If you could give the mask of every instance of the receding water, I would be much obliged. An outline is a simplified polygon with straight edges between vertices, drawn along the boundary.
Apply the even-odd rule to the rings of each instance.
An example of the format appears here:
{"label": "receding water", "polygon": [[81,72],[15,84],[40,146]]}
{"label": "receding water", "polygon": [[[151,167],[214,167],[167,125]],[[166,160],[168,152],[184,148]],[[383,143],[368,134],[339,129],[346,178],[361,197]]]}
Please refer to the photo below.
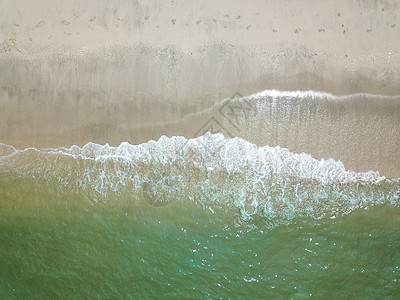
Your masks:
{"label": "receding water", "polygon": [[7,145],[1,144],[0,171],[0,299],[111,298],[266,298],[303,299],[311,297],[322,298],[398,298],[400,289],[400,184],[398,180],[389,180],[375,172],[359,173],[347,171],[341,163],[331,159],[318,161],[306,154],[294,154],[283,148],[258,147],[242,139],[227,139],[220,135],[206,135],[189,141],[182,137],[166,138],[135,146],[124,143],[117,147],[103,146],[90,143],[82,148],[35,149],[17,150]]}

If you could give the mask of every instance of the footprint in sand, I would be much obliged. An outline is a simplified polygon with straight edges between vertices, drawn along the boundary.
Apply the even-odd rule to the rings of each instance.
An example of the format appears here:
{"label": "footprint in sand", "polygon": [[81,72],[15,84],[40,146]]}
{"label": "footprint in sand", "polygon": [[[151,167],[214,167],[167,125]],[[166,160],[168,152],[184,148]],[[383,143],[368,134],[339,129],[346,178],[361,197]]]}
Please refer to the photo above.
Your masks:
{"label": "footprint in sand", "polygon": [[347,34],[349,30],[348,28],[347,28],[343,30],[343,34]]}
{"label": "footprint in sand", "polygon": [[176,22],[176,19],[171,19],[171,22],[174,26]]}
{"label": "footprint in sand", "polygon": [[228,18],[229,18],[229,14],[226,14],[225,17]]}
{"label": "footprint in sand", "polygon": [[272,30],[273,33],[277,33],[277,30],[275,29]]}
{"label": "footprint in sand", "polygon": [[340,11],[338,14],[337,12],[337,16],[340,17],[341,15]]}
{"label": "footprint in sand", "polygon": [[240,19],[241,17],[239,14],[236,18],[236,19]]}
{"label": "footprint in sand", "polygon": [[88,21],[93,22],[96,18],[96,16],[94,16]]}
{"label": "footprint in sand", "polygon": [[249,30],[252,26],[253,25],[248,25],[246,28],[246,30]]}
{"label": "footprint in sand", "polygon": [[201,22],[201,20],[199,20],[195,22],[197,23],[195,24],[199,25]]}
{"label": "footprint in sand", "polygon": [[124,20],[121,18],[115,18],[119,21],[122,22]]}
{"label": "footprint in sand", "polygon": [[396,24],[392,24],[391,27],[394,28],[396,27]]}
{"label": "footprint in sand", "polygon": [[144,20],[145,18],[145,20],[149,20],[149,16],[145,16]]}
{"label": "footprint in sand", "polygon": [[317,31],[319,32],[325,32],[325,29],[322,29],[322,28]]}
{"label": "footprint in sand", "polygon": [[216,23],[218,21],[215,19],[213,19],[213,22]]}
{"label": "footprint in sand", "polygon": [[70,22],[66,20],[62,20],[61,22],[62,24],[67,26],[68,24],[69,26]]}
{"label": "footprint in sand", "polygon": [[44,25],[45,21],[43,20],[39,22],[36,26],[38,28]]}
{"label": "footprint in sand", "polygon": [[297,34],[300,33],[301,29],[302,28],[298,28],[294,31],[296,35]]}
{"label": "footprint in sand", "polygon": [[367,29],[368,34],[369,33],[372,32],[372,29]]}

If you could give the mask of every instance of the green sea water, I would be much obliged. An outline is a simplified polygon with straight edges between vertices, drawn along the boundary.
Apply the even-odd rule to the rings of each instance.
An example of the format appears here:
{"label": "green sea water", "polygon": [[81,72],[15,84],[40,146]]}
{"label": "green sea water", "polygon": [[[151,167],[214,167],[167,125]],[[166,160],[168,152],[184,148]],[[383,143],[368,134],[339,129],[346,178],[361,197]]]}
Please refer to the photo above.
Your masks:
{"label": "green sea water", "polygon": [[[0,218],[0,263],[1,267],[0,286],[0,297],[4,299],[109,298],[271,298],[300,299],[312,297],[337,298],[398,298],[400,285],[400,212],[399,208],[378,207],[367,210],[360,210],[334,220],[328,218],[309,224],[308,220],[299,219],[290,224],[270,228],[263,220],[240,222],[220,218],[218,214],[199,207],[179,207],[172,205],[165,208],[150,207],[145,205],[109,209],[100,207],[76,208],[66,207],[51,211],[45,207],[16,215],[3,214]],[[53,195],[54,200],[69,201],[61,196]],[[34,194],[29,198],[49,196]]]}
{"label": "green sea water", "polygon": [[[141,299],[145,298],[204,299],[306,299],[310,298],[341,299],[398,299],[400,295],[400,184],[371,173],[354,173],[344,170],[339,162],[314,160],[308,156],[299,157],[281,148],[258,148],[241,139],[226,139],[218,135],[207,135],[207,151],[201,149],[203,165],[185,155],[185,162],[171,154],[190,152],[194,159],[200,141],[163,138],[159,141],[136,146],[122,144],[118,148],[91,144],[82,148],[30,149],[19,151],[7,145],[1,145],[0,178],[0,299]],[[249,155],[242,161],[234,157],[235,149],[245,149]],[[237,165],[228,164],[229,158],[223,156],[227,151]],[[181,142],[189,143],[186,150],[176,146]],[[171,162],[182,164],[176,169]]]}

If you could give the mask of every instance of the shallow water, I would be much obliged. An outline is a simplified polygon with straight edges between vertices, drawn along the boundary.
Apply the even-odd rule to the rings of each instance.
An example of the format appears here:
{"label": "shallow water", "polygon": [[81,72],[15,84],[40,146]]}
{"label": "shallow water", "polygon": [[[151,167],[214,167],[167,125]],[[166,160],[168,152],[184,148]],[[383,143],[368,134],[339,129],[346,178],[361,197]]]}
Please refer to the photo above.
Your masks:
{"label": "shallow water", "polygon": [[332,160],[316,160],[306,154],[294,154],[283,148],[258,147],[241,138],[228,139],[219,134],[207,134],[191,141],[181,137],[165,138],[135,146],[123,142],[118,148],[90,143],[83,147],[17,150],[8,145],[0,144],[0,263],[2,270],[0,277],[0,298],[149,298],[153,297],[196,298],[289,298],[300,299],[312,297],[343,298],[397,298],[400,287],[400,186],[399,180],[389,180],[375,172],[359,173],[346,170],[342,163]]}
{"label": "shallow water", "polygon": [[336,298],[378,298],[398,296],[400,273],[400,237],[399,233],[400,217],[399,208],[375,207],[368,210],[359,210],[334,220],[327,218],[310,223],[307,219],[297,218],[287,225],[271,226],[267,220],[261,219],[243,222],[225,217],[221,218],[219,213],[196,206],[182,207],[172,205],[165,208],[138,206],[111,208],[59,209],[57,214],[45,213],[46,209],[32,211],[23,215],[0,217],[1,237],[1,298],[8,298],[83,298],[132,298],[155,297],[212,298],[243,297],[306,298],[310,296]]}

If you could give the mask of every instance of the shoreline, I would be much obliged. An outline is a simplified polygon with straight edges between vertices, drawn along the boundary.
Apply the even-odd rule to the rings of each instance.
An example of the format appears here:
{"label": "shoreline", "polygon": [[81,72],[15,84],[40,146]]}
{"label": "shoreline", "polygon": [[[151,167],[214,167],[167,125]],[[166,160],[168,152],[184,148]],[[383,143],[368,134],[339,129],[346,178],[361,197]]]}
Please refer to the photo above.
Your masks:
{"label": "shoreline", "polygon": [[191,114],[173,121],[131,128],[127,122],[124,127],[120,119],[118,124],[106,123],[94,123],[66,131],[40,134],[29,134],[25,136],[11,136],[7,139],[15,143],[7,143],[17,148],[34,147],[39,148],[81,146],[90,142],[115,146],[126,141],[132,144],[139,144],[158,139],[163,135],[170,136],[183,136],[187,138],[195,138],[208,132],[221,133],[226,137],[240,137],[258,146],[284,147],[295,153],[306,153],[317,159],[326,159],[331,158],[342,161],[346,168],[359,172],[376,171],[389,178],[400,178],[399,168],[400,162],[399,138],[400,134],[400,96],[384,96],[365,94],[356,94],[344,96],[334,96],[330,94],[314,92],[291,92],[265,91],[257,94],[241,98],[225,99],[209,109]]}
{"label": "shoreline", "polygon": [[359,171],[377,170],[383,174],[400,177],[400,156],[396,148],[400,148],[400,121],[395,113],[400,111],[400,100],[390,105],[378,95],[400,97],[400,19],[400,3],[384,0],[351,2],[340,0],[330,4],[306,0],[301,2],[253,0],[245,4],[237,0],[212,3],[206,0],[164,3],[160,0],[108,2],[87,1],[84,5],[75,0],[34,2],[4,0],[0,5],[0,103],[0,142],[21,148],[33,146],[38,148],[83,145],[89,142],[117,145],[124,141],[136,144],[158,138],[162,135],[191,137],[205,126],[223,99],[239,96],[246,96],[266,90],[327,92],[340,96],[364,93],[377,95],[369,106],[362,102],[348,106],[346,114],[340,115],[342,107],[338,104],[320,103],[299,106],[292,112],[284,105],[274,112],[275,121],[258,119],[240,132],[223,123],[233,135],[242,137],[258,145],[282,146],[296,153],[306,152],[318,159],[331,157],[344,162],[346,167]]}

